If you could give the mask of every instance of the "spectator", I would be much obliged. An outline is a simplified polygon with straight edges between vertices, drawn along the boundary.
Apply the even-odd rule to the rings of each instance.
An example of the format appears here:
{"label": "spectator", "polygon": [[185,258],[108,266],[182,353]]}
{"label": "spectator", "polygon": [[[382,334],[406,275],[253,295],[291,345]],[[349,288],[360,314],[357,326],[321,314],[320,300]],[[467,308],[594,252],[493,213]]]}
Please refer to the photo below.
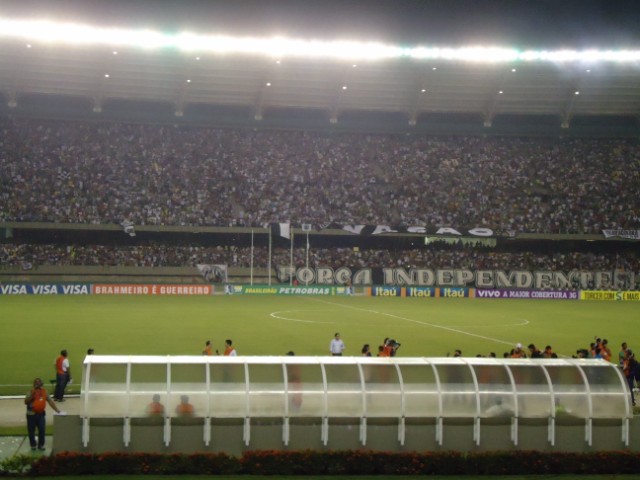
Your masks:
{"label": "spectator", "polygon": [[0,197],[4,206],[0,220],[75,223],[153,225],[256,225],[288,219],[295,223],[389,224],[451,226],[487,226],[504,233],[510,231],[545,233],[594,233],[606,228],[637,228],[639,224],[638,176],[626,173],[639,170],[640,148],[635,140],[590,138],[549,139],[496,137],[433,137],[375,134],[240,130],[203,127],[35,120],[6,117],[0,121],[3,142],[0,146]]}

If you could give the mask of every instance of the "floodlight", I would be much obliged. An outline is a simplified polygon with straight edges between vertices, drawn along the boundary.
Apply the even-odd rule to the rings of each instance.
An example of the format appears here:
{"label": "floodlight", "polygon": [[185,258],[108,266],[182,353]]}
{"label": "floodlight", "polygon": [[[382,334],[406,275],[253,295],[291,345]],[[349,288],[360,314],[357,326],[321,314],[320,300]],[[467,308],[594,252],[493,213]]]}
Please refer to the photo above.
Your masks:
{"label": "floodlight", "polygon": [[[283,57],[322,58],[369,61],[404,58],[419,60],[437,60],[488,63],[529,62],[551,62],[555,63],[578,62],[618,62],[625,63],[640,62],[640,50],[574,50],[568,49],[553,51],[519,50],[492,46],[470,46],[461,48],[413,47],[401,47],[372,42],[361,42],[340,40],[330,41],[291,39],[282,37],[264,38],[237,38],[220,35],[204,35],[187,32],[171,35],[149,30],[134,30],[119,28],[102,28],[70,23],[59,23],[41,20],[12,20],[0,18],[0,37],[25,39],[31,42],[26,44],[29,49],[34,41],[75,45],[102,45],[149,49],[169,48],[186,52],[211,52],[221,54],[244,54],[261,55],[276,58],[278,64]],[[112,50],[115,56],[119,52]]]}

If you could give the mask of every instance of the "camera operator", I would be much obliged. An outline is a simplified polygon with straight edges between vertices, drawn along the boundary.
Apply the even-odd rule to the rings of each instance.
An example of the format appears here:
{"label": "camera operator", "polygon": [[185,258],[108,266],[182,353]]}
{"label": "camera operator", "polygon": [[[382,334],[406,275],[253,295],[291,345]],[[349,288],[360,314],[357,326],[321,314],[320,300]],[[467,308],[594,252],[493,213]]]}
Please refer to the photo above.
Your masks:
{"label": "camera operator", "polygon": [[396,356],[396,351],[400,348],[401,344],[397,342],[393,339],[386,338],[384,344],[384,348],[382,353],[381,356],[388,357],[392,357]]}

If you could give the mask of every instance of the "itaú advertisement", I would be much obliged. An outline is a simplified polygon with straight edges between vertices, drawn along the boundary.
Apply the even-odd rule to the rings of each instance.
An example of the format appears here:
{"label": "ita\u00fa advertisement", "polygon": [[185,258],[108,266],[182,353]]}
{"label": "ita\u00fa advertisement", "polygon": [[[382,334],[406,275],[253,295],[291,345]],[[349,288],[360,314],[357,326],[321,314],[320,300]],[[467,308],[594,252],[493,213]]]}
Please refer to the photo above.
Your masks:
{"label": "ita\u00fa advertisement", "polygon": [[461,288],[418,287],[403,287],[381,286],[374,286],[369,288],[365,289],[365,293],[370,296],[385,297],[409,297],[432,298],[473,298],[475,289]]}
{"label": "ita\u00fa advertisement", "polygon": [[166,284],[93,284],[91,293],[95,295],[212,295],[214,290],[212,285],[167,284]]}

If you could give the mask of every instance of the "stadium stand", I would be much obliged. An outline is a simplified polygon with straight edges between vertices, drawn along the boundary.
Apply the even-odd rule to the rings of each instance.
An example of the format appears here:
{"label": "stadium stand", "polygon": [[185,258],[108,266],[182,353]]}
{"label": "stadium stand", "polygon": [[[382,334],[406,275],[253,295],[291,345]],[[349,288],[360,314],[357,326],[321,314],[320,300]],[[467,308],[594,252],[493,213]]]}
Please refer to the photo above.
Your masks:
{"label": "stadium stand", "polygon": [[500,232],[563,233],[571,234],[598,233],[603,229],[639,228],[640,206],[636,192],[640,186],[640,148],[634,139],[475,137],[425,137],[383,134],[270,131],[97,122],[52,121],[6,117],[0,120],[3,141],[0,147],[0,198],[4,207],[0,212],[0,221],[114,224],[129,221],[136,225],[211,226],[261,225],[270,222],[431,225],[485,226]]}
{"label": "stadium stand", "polygon": [[[453,248],[398,250],[378,249],[364,250],[345,248],[321,248],[310,251],[309,266],[338,268],[345,265],[355,267],[395,267],[462,268],[500,270],[520,269],[531,270],[608,270],[615,269],[636,272],[640,271],[640,257],[634,252],[600,254],[577,252],[543,254],[532,252],[500,252]],[[26,270],[39,266],[103,266],[107,265],[131,267],[193,267],[199,264],[223,264],[235,267],[251,267],[251,249],[222,246],[206,247],[193,246],[147,245],[140,246],[74,245],[0,244],[0,264],[9,267],[20,267]],[[279,248],[272,252],[273,265],[288,265],[290,260],[290,250]],[[254,248],[254,264],[267,265],[268,248]],[[294,265],[304,265],[306,261],[306,249],[294,248]]]}

